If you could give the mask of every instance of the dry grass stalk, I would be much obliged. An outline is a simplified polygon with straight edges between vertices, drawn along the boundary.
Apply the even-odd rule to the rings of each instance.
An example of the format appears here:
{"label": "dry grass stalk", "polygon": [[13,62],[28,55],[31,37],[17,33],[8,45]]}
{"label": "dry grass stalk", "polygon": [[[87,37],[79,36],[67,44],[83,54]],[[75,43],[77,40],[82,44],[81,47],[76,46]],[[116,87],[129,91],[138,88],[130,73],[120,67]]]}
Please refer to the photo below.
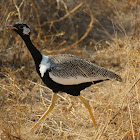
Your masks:
{"label": "dry grass stalk", "polygon": [[[129,36],[120,20],[120,25],[114,22],[114,31],[117,37],[112,39],[113,41],[107,44],[102,44],[103,48],[99,49],[97,45],[96,52],[87,50],[91,60],[114,71],[122,76],[124,82],[118,83],[115,81],[109,81],[102,84],[94,85],[82,92],[85,97],[89,99],[93,109],[98,126],[97,131],[95,131],[84,106],[75,98],[64,94],[60,94],[60,97],[56,105],[54,110],[38,128],[35,133],[26,133],[40,117],[50,104],[51,92],[47,87],[43,86],[39,78],[36,74],[34,69],[30,68],[28,71],[27,66],[28,62],[31,68],[33,65],[29,58],[26,58],[27,54],[25,47],[18,37],[14,41],[15,34],[5,32],[0,34],[0,46],[1,44],[0,53],[1,56],[0,63],[0,136],[1,140],[14,140],[45,139],[49,140],[56,139],[64,139],[71,140],[75,139],[84,140],[91,140],[126,139],[140,139],[140,60],[140,50],[139,48],[140,40],[138,36]],[[37,41],[41,39],[43,43],[39,46],[40,50],[45,46],[41,47],[46,40],[42,39],[41,35],[46,35],[42,29],[46,24],[50,24],[50,33],[54,22],[59,22],[67,18],[80,8],[85,5],[91,18],[90,22],[83,36],[78,40],[72,44],[73,50],[69,46],[62,49],[60,48],[67,43],[65,40],[56,45],[54,39],[59,36],[63,38],[64,35],[59,34],[50,35],[54,46],[57,46],[58,51],[52,51],[48,49],[44,49],[48,54],[65,52],[82,54],[83,49],[80,47],[79,43],[85,39],[91,30],[94,22],[97,21],[92,15],[92,11],[84,1],[70,11],[67,10],[68,5],[64,0],[65,8],[67,14],[58,20],[49,23],[47,22],[42,24],[40,20],[39,10],[35,3],[37,1],[30,1],[30,5],[27,9],[28,1],[23,0],[16,3],[8,3],[1,1],[2,7],[1,15],[0,17],[2,26],[8,23],[14,23],[17,19],[21,18],[21,20],[25,19],[29,21],[26,16],[29,8],[29,18],[32,15],[37,18],[37,22],[31,19],[32,26],[36,28],[36,24],[41,29],[36,29],[35,33],[39,33]],[[115,26],[124,33],[123,38],[119,39],[118,35],[115,31]],[[120,17],[122,16],[119,10],[117,15]],[[139,17],[134,17],[137,22],[139,21]],[[123,14],[127,15],[127,9]],[[31,9],[34,8],[34,14]],[[125,17],[122,21],[126,21]],[[134,26],[138,28],[138,24]],[[36,37],[32,36],[33,40]],[[20,54],[20,57],[16,56]],[[110,4],[108,0],[108,5]]]}

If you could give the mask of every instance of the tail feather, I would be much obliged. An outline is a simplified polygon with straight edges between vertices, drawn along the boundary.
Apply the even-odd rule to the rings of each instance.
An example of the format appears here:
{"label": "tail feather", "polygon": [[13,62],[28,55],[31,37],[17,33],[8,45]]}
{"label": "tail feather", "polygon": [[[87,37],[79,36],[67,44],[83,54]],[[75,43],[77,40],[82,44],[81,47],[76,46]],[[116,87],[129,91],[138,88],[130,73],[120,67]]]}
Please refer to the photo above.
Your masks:
{"label": "tail feather", "polygon": [[115,73],[104,68],[101,68],[99,72],[98,70],[98,74],[102,77],[106,78],[107,79],[115,79],[120,82],[122,82],[122,78],[118,75]]}
{"label": "tail feather", "polygon": [[122,82],[122,79],[119,75],[115,74],[115,79],[120,82]]}

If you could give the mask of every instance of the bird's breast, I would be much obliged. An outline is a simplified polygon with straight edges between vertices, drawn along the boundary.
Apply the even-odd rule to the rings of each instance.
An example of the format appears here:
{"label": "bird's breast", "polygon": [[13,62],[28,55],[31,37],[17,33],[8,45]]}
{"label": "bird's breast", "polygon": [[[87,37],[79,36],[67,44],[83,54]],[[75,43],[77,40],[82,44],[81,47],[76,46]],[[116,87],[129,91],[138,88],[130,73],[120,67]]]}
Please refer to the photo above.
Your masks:
{"label": "bird's breast", "polygon": [[49,57],[47,56],[42,55],[42,59],[40,64],[39,67],[39,71],[41,75],[41,77],[43,77],[47,70],[50,69],[51,65],[49,62]]}

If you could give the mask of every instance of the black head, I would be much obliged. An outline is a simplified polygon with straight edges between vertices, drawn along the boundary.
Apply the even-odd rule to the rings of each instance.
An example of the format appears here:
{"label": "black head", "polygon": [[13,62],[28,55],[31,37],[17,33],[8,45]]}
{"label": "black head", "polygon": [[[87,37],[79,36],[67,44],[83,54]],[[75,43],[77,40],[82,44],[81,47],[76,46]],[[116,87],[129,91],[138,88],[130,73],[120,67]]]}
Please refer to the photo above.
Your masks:
{"label": "black head", "polygon": [[30,34],[30,29],[28,25],[25,23],[19,22],[17,23],[16,23],[12,26],[5,26],[7,29],[11,29],[18,33],[20,36],[29,36]]}

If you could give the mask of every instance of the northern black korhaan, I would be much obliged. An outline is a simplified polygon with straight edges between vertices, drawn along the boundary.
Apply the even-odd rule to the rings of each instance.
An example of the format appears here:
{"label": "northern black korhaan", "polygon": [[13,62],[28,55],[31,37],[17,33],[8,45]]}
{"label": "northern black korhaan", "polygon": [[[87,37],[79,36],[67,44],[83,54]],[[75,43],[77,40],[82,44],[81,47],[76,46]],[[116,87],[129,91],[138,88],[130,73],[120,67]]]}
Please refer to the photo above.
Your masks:
{"label": "northern black korhaan", "polygon": [[32,56],[34,60],[36,66],[36,70],[42,80],[46,86],[53,90],[51,104],[49,108],[32,128],[32,129],[36,127],[54,107],[56,101],[58,97],[57,93],[60,92],[66,92],[66,93],[71,95],[76,96],[82,101],[88,110],[94,125],[96,128],[96,124],[89,104],[87,99],[86,99],[80,95],[80,91],[88,87],[94,83],[94,84],[107,80],[111,79],[115,79],[118,81],[122,81],[122,78],[118,75],[102,67],[100,67],[88,61],[82,59],[76,56],[69,54],[51,55],[45,56],[42,54],[40,52],[32,43],[30,39],[30,30],[29,26],[25,23],[17,23],[12,26],[5,26],[5,28],[14,30],[15,32],[19,34],[24,41]]}

